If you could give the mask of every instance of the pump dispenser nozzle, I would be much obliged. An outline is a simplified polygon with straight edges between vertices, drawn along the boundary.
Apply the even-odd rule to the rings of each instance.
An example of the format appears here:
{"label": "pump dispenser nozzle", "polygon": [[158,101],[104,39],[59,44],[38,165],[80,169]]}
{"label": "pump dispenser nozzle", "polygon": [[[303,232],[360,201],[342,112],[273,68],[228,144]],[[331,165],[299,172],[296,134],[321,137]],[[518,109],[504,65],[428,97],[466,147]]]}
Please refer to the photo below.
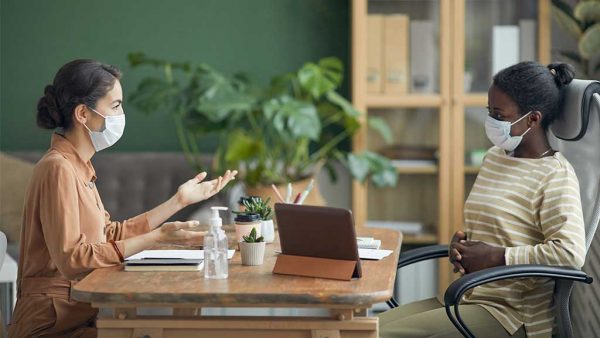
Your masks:
{"label": "pump dispenser nozzle", "polygon": [[222,225],[222,219],[220,218],[219,211],[224,211],[229,209],[226,207],[213,206],[215,207],[211,207],[212,215],[209,221],[210,227],[221,227]]}

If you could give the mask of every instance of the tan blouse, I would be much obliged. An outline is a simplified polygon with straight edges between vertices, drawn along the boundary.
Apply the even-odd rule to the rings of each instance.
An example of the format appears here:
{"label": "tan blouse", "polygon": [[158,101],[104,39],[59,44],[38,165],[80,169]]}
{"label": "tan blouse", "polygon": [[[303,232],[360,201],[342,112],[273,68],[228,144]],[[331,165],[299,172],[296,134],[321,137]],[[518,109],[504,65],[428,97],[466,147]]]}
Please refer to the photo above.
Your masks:
{"label": "tan blouse", "polygon": [[70,299],[70,287],[94,269],[119,264],[120,260],[115,247],[106,241],[113,240],[121,253],[125,252],[123,240],[150,231],[146,213],[122,222],[110,221],[110,215],[105,210],[95,185],[96,176],[91,162],[84,162],[74,147],[65,137],[55,133],[52,137],[50,149],[35,166],[26,197],[22,223],[18,277],[18,298],[9,332],[9,337],[36,337],[47,334],[52,335],[79,337],[96,336],[92,324],[97,312],[87,304],[79,303]]}

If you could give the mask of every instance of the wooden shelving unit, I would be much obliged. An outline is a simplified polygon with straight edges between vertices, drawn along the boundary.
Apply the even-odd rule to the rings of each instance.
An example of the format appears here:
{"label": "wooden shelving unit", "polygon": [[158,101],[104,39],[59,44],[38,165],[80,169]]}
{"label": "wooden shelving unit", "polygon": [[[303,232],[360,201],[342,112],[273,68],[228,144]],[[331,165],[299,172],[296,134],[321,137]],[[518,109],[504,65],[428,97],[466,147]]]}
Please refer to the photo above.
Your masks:
{"label": "wooden shelving unit", "polygon": [[[463,205],[466,194],[479,170],[479,166],[465,165],[465,149],[471,149],[471,132],[483,133],[483,124],[475,128],[465,126],[465,110],[487,107],[487,92],[465,92],[466,31],[467,11],[472,6],[488,6],[489,2],[501,7],[507,2],[496,0],[432,0],[424,1],[402,0],[352,0],[352,49],[351,53],[352,91],[353,103],[359,110],[380,115],[386,113],[397,117],[407,112],[424,110],[438,114],[429,114],[438,133],[429,139],[426,145],[436,144],[438,155],[436,165],[416,166],[397,166],[401,187],[380,192],[371,186],[353,182],[353,209],[356,221],[359,226],[380,216],[369,203],[370,193],[375,190],[376,194],[392,194],[390,199],[376,197],[374,204],[384,203],[385,215],[389,216],[391,207],[400,209],[406,206],[393,204],[408,199],[396,198],[404,194],[422,193],[418,189],[430,189],[414,198],[423,198],[420,207],[413,204],[405,207],[417,217],[436,218],[423,220],[423,224],[433,224],[434,228],[421,235],[405,235],[404,244],[423,245],[449,242],[453,233],[463,225]],[[439,82],[435,93],[375,94],[367,92],[367,19],[371,5],[381,6],[382,2],[389,8],[402,8],[404,12],[396,12],[392,9],[389,14],[411,14],[411,9],[427,4],[436,6],[435,15],[430,18],[437,25]],[[507,0],[520,7],[525,1],[536,8],[534,13],[537,26],[537,60],[543,63],[550,63],[550,0]],[[364,125],[353,140],[354,150],[358,152],[368,149],[370,140],[365,115],[360,122]],[[439,268],[439,288],[442,292],[454,278],[449,264],[442,262]],[[479,41],[480,45],[488,43],[491,49],[491,41]]]}

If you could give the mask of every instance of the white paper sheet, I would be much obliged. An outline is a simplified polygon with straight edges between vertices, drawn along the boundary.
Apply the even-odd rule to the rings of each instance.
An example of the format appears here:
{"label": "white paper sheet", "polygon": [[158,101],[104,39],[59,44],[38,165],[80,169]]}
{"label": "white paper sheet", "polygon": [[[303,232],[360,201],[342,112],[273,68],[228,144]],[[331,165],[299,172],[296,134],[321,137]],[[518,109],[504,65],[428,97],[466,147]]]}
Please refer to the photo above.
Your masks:
{"label": "white paper sheet", "polygon": [[[145,250],[127,258],[124,260],[157,258],[158,259],[169,259],[167,258],[176,259],[204,259],[204,250]],[[236,250],[228,250],[228,259],[232,258]]]}
{"label": "white paper sheet", "polygon": [[361,259],[370,260],[380,260],[390,255],[393,251],[391,250],[384,250],[366,249],[362,249],[358,248],[360,260]]}

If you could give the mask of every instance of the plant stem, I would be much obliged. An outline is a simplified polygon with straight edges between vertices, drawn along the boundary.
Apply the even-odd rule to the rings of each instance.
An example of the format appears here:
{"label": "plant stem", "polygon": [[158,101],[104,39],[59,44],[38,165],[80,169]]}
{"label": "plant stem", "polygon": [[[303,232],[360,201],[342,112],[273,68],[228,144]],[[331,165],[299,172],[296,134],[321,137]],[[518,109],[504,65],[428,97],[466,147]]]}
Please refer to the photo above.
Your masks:
{"label": "plant stem", "polygon": [[348,131],[343,131],[337,135],[327,143],[324,145],[310,156],[310,162],[313,162],[325,155],[325,154],[336,146],[347,137],[349,136],[349,135]]}

